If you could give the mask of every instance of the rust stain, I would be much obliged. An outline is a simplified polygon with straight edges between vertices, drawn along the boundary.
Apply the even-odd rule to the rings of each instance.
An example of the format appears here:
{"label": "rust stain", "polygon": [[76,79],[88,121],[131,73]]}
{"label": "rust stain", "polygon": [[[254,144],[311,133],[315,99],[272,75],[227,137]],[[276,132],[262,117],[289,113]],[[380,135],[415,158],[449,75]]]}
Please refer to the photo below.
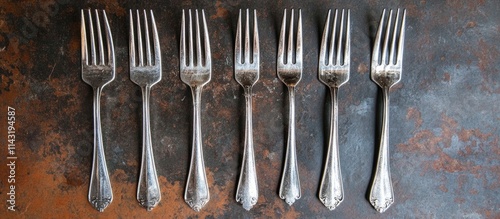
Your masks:
{"label": "rust stain", "polygon": [[419,110],[413,107],[412,107],[407,110],[407,112],[406,119],[411,120],[409,119],[414,120],[415,124],[415,129],[419,129],[421,126],[423,122],[422,117],[421,119],[421,114]]}
{"label": "rust stain", "polygon": [[[486,73],[487,72],[491,71],[495,66],[496,61],[498,58],[500,53],[497,50],[482,39],[480,39],[478,43],[478,47],[476,51],[475,49],[475,54],[478,59],[478,66],[480,70]],[[485,80],[487,79],[489,78],[485,78]]]}
{"label": "rust stain", "polygon": [[448,82],[452,81],[451,80],[451,76],[449,72],[445,72],[443,77],[443,81]]}
{"label": "rust stain", "polygon": [[360,63],[358,66],[357,71],[363,75],[368,72],[369,69],[368,68],[364,63]]}
{"label": "rust stain", "polygon": [[441,191],[446,193],[447,191],[448,193],[448,188],[444,185],[440,185],[439,188]]}
{"label": "rust stain", "polygon": [[222,2],[220,1],[216,1],[215,5],[216,7],[216,14],[215,14],[210,17],[212,19],[224,18],[228,16],[229,15],[229,11],[222,6]]}

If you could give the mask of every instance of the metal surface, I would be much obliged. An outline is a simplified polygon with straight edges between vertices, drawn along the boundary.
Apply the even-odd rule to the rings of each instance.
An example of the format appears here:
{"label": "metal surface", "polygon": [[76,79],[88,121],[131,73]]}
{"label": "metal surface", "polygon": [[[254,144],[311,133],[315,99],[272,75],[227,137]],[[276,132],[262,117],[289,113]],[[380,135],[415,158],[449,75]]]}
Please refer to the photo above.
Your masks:
{"label": "metal surface", "polygon": [[243,158],[241,168],[240,175],[236,192],[236,201],[241,203],[246,210],[250,210],[257,202],[259,194],[258,191],[258,182],[256,170],[253,140],[252,107],[252,89],[259,77],[260,65],[260,54],[258,33],[257,14],[256,10],[253,11],[254,24],[253,29],[253,41],[250,45],[249,9],[246,9],[246,16],[244,44],[244,48],[242,48],[242,38],[241,9],[238,18],[237,33],[235,38],[235,80],[243,87],[244,91],[246,111],[245,123],[244,146]]}
{"label": "metal surface", "polygon": [[[193,127],[191,164],[189,170],[184,197],[187,204],[196,211],[200,211],[208,202],[210,198],[209,189],[206,173],[203,154],[201,124],[201,95],[203,87],[210,81],[212,68],[211,65],[211,55],[209,37],[204,10],[200,10],[202,15],[201,19],[203,27],[203,49],[202,45],[200,29],[200,19],[198,14],[198,10],[195,10],[195,30],[193,26],[191,10],[188,10],[188,23],[189,27],[187,36],[186,31],[185,13],[183,9],[182,14],[180,45],[180,79],[191,88],[193,103]],[[196,31],[196,48],[194,48],[193,36]],[[189,50],[186,50],[186,37],[188,40],[188,46]],[[195,60],[194,50],[196,53],[196,62]]]}
{"label": "metal surface", "polygon": [[[113,198],[112,190],[104,150],[101,124],[100,99],[103,87],[115,79],[115,60],[113,40],[106,14],[103,9],[102,13],[105,31],[102,30],[100,23],[99,10],[95,10],[95,18],[92,14],[92,12],[89,8],[87,19],[85,19],[84,10],[81,10],[81,31],[82,65],[82,79],[93,88],[94,140],[94,144],[92,168],[89,186],[88,200],[94,208],[102,212],[112,202]],[[107,56],[105,56],[105,52],[102,32],[106,35]],[[96,47],[94,30],[97,30],[98,48]],[[88,20],[88,28],[86,28],[87,24],[86,20]],[[87,29],[89,29],[89,34],[87,35]],[[94,29],[94,19],[96,27]]]}
{"label": "metal surface", "polygon": [[[295,106],[295,88],[299,82],[302,76],[302,28],[301,11],[298,9],[297,33],[294,32],[294,9],[291,10],[290,20],[290,24],[288,27],[286,21],[287,19],[286,10],[285,8],[282,22],[278,46],[277,65],[277,76],[287,87],[288,92],[289,110],[288,134],[286,146],[286,152],[283,170],[279,192],[279,198],[284,199],[287,204],[291,205],[301,197],[301,192],[299,174],[299,169],[297,163],[296,140],[296,131]],[[288,28],[288,40],[286,40],[286,33]],[[293,39],[296,33],[296,41]]]}
{"label": "metal surface", "polygon": [[[255,218],[500,218],[500,106],[500,4],[495,0],[399,1],[360,0],[316,1],[120,1],[88,1],[48,0],[44,1],[2,1],[0,14],[0,122],[0,189],[4,203],[8,192],[10,171],[6,157],[7,105],[16,108],[16,212],[7,212],[5,205],[0,210],[2,218]],[[371,51],[383,8],[407,8],[403,76],[398,84],[391,88],[390,154],[395,203],[381,215],[369,204],[368,195],[379,143],[379,123],[382,101],[381,90],[370,78]],[[87,199],[93,153],[93,91],[80,77],[81,62],[80,9],[105,9],[113,36],[116,60],[116,79],[102,90],[101,113],[104,149],[114,197],[112,203],[102,212],[95,211]],[[212,56],[212,79],[203,89],[201,109],[205,166],[211,199],[201,211],[195,212],[184,202],[183,197],[191,153],[192,111],[191,91],[179,78],[179,41],[182,9],[204,8],[210,37]],[[162,79],[151,91],[151,134],[162,200],[153,211],[148,212],[136,202],[136,194],[141,162],[142,122],[142,91],[129,78],[129,9],[154,9],[162,53]],[[345,200],[334,210],[327,209],[318,197],[329,137],[330,91],[318,79],[318,61],[323,29],[329,8],[350,8],[351,28],[351,70],[349,80],[338,92],[339,154]],[[239,8],[256,9],[259,21],[260,78],[253,88],[253,128],[259,199],[248,212],[234,199],[242,162],[245,119],[245,92],[234,79],[234,42]],[[300,173],[302,197],[291,206],[279,198],[278,192],[283,166],[288,125],[287,89],[276,76],[276,59],[280,27],[284,8],[302,9],[303,35],[303,75],[296,91],[297,160]]]}
{"label": "metal surface", "polygon": [[[161,52],[158,33],[152,9],[149,12],[149,19],[145,9],[141,16],[139,10],[136,10],[136,28],[134,28],[134,14],[131,9],[129,12],[129,54],[130,76],[131,81],[138,85],[141,89],[143,102],[142,141],[141,165],[137,190],[137,201],[150,212],[160,202],[161,196],[154,157],[151,135],[150,120],[150,96],[151,88],[161,80],[162,73],[161,62]],[[151,26],[152,38],[153,43],[151,45],[149,32],[150,30],[149,26]],[[141,22],[144,26],[144,34],[142,34]],[[153,50],[154,58],[152,57],[151,50]],[[146,50],[146,54],[144,57],[144,47]],[[134,32],[138,33],[136,38]],[[152,21],[150,25],[148,20]]]}
{"label": "metal surface", "polygon": [[350,67],[350,11],[345,12],[343,9],[340,16],[338,10],[335,11],[332,27],[332,32],[329,38],[330,17],[331,11],[329,9],[321,42],[318,66],[318,77],[321,82],[329,87],[331,100],[330,127],[327,153],[318,196],[321,201],[328,209],[333,210],[343,201],[344,195],[340,164],[338,134],[338,88],[349,81]]}

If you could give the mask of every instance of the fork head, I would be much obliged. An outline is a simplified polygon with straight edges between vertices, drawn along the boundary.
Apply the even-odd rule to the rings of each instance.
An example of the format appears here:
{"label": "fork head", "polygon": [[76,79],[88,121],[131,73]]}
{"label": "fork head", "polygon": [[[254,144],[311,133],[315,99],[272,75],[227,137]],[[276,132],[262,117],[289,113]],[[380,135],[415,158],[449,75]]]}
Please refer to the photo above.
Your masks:
{"label": "fork head", "polygon": [[[102,9],[102,20],[104,23],[104,33],[101,27],[101,20],[99,17],[99,11],[95,9],[95,17],[92,16],[92,11],[89,9],[85,11],[81,9],[81,39],[82,61],[82,77],[83,81],[95,88],[102,87],[111,82],[115,77],[115,60],[114,49],[110,27],[105,11]],[[106,35],[106,47],[104,47],[103,38],[103,34]],[[97,37],[98,48],[96,48],[96,37]],[[98,31],[95,37],[94,31]],[[90,44],[89,46],[88,39],[90,39]],[[108,56],[104,56],[106,52]],[[95,28],[94,25],[94,19],[95,21]],[[89,33],[86,33],[88,29]]]}
{"label": "fork head", "polygon": [[259,42],[257,22],[257,14],[255,9],[253,12],[253,44],[251,47],[250,43],[249,18],[250,20],[249,9],[247,9],[246,12],[245,35],[244,42],[244,49],[242,49],[242,43],[241,36],[242,38],[241,21],[241,11],[240,9],[238,20],[236,37],[235,42],[235,79],[241,86],[246,87],[250,87],[254,85],[257,81],[259,77]]}
{"label": "fork head", "polygon": [[[339,87],[349,80],[350,66],[350,10],[347,10],[347,14],[345,17],[345,10],[343,9],[339,18],[338,10],[335,10],[331,36],[329,36],[330,18],[331,10],[329,10],[325,25],[320,48],[319,63],[319,80],[326,85],[330,87]],[[327,51],[329,52],[327,57]]]}
{"label": "fork head", "polygon": [[[403,9],[402,16],[399,9],[397,11],[395,20],[393,17],[393,12],[391,9],[388,17],[386,20],[386,10],[384,9],[379,25],[374,45],[371,63],[371,79],[382,88],[389,88],[400,81],[402,72],[402,67],[405,31],[405,24],[406,10]],[[384,41],[382,45],[382,35],[385,35]],[[392,25],[393,19],[396,24]],[[387,25],[384,24],[387,19]]]}
{"label": "fork head", "polygon": [[[152,9],[149,11],[151,26],[149,28],[148,13],[144,9],[142,16],[143,27],[141,27],[141,14],[138,9],[135,14],[136,18],[134,22],[134,14],[131,9],[129,12],[130,21],[129,40],[130,78],[133,82],[140,86],[152,86],[161,80],[161,55],[159,39],[154,17]],[[153,44],[152,46],[150,42],[151,40],[149,33],[151,27]],[[154,53],[154,59],[153,59],[151,50],[153,49]],[[144,48],[146,52],[146,57],[144,57]],[[141,33],[143,29],[145,33]],[[134,35],[135,32],[137,36]],[[136,26],[134,27],[135,22]]]}
{"label": "fork head", "polygon": [[281,28],[279,42],[278,46],[277,69],[277,74],[281,81],[288,86],[294,86],[300,81],[302,74],[302,26],[301,9],[298,10],[298,20],[296,38],[297,38],[295,43],[294,38],[294,9],[291,10],[291,14],[289,31],[288,38],[288,44],[285,48],[285,34],[287,25],[286,24],[286,10],[285,8]]}
{"label": "fork head", "polygon": [[[181,28],[180,45],[180,77],[183,82],[192,87],[198,87],[207,84],[211,78],[211,57],[210,46],[207,27],[204,10],[201,10],[203,27],[203,42],[201,39],[201,33],[198,14],[198,10],[195,10],[195,14],[196,48],[194,48],[193,37],[193,30],[191,10],[188,10],[188,36],[186,36],[186,23],[185,21],[186,17],[183,9],[182,14]],[[188,50],[186,50],[186,37],[188,41]],[[196,59],[194,56],[194,50],[196,50]]]}

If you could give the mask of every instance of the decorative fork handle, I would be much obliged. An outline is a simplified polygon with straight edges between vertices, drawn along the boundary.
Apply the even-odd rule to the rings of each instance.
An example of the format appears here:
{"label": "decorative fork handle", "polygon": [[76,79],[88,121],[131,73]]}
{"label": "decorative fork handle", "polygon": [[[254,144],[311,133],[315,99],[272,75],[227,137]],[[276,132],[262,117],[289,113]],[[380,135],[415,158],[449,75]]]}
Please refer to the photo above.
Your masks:
{"label": "decorative fork handle", "polygon": [[391,178],[390,174],[389,151],[389,88],[383,88],[383,115],[381,135],[380,144],[376,169],[375,175],[371,186],[370,195],[370,202],[375,209],[381,213],[385,211],[394,201],[394,197]]}
{"label": "decorative fork handle", "polygon": [[111,203],[113,197],[109,175],[107,168],[104,151],[103,144],[101,125],[100,114],[100,99],[102,87],[98,87],[93,89],[93,102],[94,124],[94,141],[93,160],[91,176],[89,188],[88,200],[92,205],[93,207],[101,212]]}
{"label": "decorative fork handle", "polygon": [[343,200],[343,188],[340,164],[339,154],[338,131],[338,87],[330,87],[332,107],[331,109],[330,134],[329,139],[327,156],[319,192],[319,197],[322,203],[330,210],[334,210]]}
{"label": "decorative fork handle", "polygon": [[289,126],[287,143],[285,163],[279,191],[280,198],[285,200],[291,206],[295,201],[301,197],[301,193],[296,153],[295,125],[295,93],[294,86],[288,86],[289,96]]}
{"label": "decorative fork handle", "polygon": [[238,186],[236,196],[236,201],[241,203],[244,209],[249,210],[257,203],[258,197],[258,183],[255,164],[253,141],[252,113],[252,87],[248,86],[244,88],[244,92],[246,103],[246,113],[245,128],[244,147],[244,151],[242,164]]}
{"label": "decorative fork handle", "polygon": [[142,92],[143,106],[143,134],[141,167],[137,191],[137,199],[139,203],[149,211],[156,206],[159,202],[161,198],[160,190],[154,158],[152,146],[151,132],[150,125],[150,94],[151,86],[145,86],[141,88]]}
{"label": "decorative fork handle", "polygon": [[195,86],[191,88],[193,99],[193,136],[191,160],[190,167],[188,175],[184,197],[185,201],[190,207],[196,211],[198,211],[210,200],[209,189],[205,169],[203,157],[202,141],[201,124],[201,100],[202,86]]}

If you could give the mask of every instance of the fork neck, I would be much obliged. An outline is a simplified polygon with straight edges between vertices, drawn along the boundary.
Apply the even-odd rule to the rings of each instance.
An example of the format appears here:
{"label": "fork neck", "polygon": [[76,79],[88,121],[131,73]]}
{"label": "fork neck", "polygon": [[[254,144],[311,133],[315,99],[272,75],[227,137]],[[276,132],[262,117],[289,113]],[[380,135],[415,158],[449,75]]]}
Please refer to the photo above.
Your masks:
{"label": "fork neck", "polygon": [[203,86],[191,86],[190,89],[191,87],[192,95],[193,102],[195,105],[196,108],[196,105],[199,105],[201,101],[201,97],[202,91]]}

